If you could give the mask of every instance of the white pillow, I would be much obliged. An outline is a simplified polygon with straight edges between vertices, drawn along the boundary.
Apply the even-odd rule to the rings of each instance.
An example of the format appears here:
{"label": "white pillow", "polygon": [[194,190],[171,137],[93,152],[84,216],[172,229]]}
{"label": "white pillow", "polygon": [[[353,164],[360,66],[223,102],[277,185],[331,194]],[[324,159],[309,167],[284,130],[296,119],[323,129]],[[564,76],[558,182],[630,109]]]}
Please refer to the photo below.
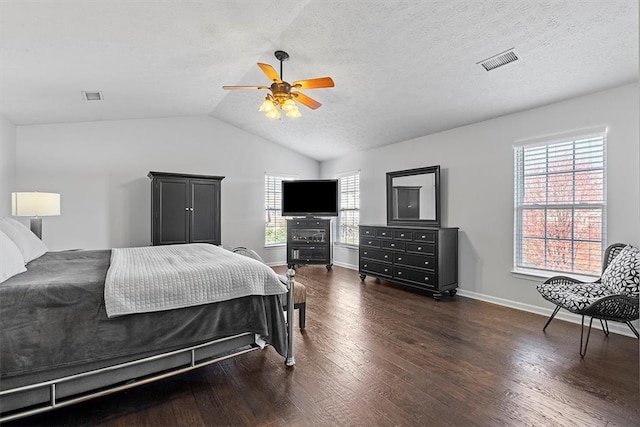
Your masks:
{"label": "white pillow", "polygon": [[22,254],[25,264],[39,257],[48,251],[48,249],[44,243],[23,224],[13,218],[0,218],[0,231],[4,232],[15,244]]}
{"label": "white pillow", "polygon": [[15,275],[26,271],[22,254],[13,241],[4,233],[0,230],[0,283],[1,283]]}

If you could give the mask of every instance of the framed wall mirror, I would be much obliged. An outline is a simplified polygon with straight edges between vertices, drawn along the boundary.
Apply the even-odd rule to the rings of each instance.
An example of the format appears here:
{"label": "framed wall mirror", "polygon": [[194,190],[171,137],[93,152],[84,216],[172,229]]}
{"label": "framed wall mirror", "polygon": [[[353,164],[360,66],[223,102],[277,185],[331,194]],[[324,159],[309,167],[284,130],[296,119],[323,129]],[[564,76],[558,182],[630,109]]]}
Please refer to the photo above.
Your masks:
{"label": "framed wall mirror", "polygon": [[430,227],[440,227],[440,165],[392,172],[387,172],[387,225],[421,226]]}

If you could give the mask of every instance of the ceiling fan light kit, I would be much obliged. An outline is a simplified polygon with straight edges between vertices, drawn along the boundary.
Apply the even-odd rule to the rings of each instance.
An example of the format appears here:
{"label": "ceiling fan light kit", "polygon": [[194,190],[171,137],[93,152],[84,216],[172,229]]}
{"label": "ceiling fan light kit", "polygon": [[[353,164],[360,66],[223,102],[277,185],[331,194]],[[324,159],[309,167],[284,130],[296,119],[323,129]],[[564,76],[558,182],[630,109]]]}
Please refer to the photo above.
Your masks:
{"label": "ceiling fan light kit", "polygon": [[283,72],[283,62],[289,59],[288,53],[279,50],[274,53],[276,58],[280,61],[280,76],[271,65],[260,63],[257,64],[268,78],[272,81],[271,86],[222,86],[226,90],[243,90],[247,89],[262,90],[270,89],[271,93],[267,94],[258,111],[264,112],[267,118],[276,119],[281,118],[280,110],[284,111],[289,118],[297,118],[302,116],[299,110],[296,101],[312,109],[318,109],[321,105],[319,102],[307,96],[300,92],[292,91],[292,89],[313,89],[334,87],[334,83],[331,77],[326,77],[296,81],[291,84],[282,80]]}

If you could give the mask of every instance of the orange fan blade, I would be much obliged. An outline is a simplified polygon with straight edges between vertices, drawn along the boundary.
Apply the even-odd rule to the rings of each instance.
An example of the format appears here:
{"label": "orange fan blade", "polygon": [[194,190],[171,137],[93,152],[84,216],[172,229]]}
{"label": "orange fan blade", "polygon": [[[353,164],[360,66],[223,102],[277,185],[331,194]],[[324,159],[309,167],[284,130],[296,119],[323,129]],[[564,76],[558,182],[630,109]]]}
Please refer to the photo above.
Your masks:
{"label": "orange fan blade", "polygon": [[282,81],[278,75],[276,71],[271,65],[262,63],[258,63],[257,65],[261,68],[265,75],[273,82],[279,83]]}
{"label": "orange fan blade", "polygon": [[298,89],[314,89],[321,88],[334,87],[334,83],[331,77],[323,77],[319,78],[297,81],[293,82],[291,86]]}
{"label": "orange fan blade", "polygon": [[269,87],[265,86],[223,86],[224,91],[225,90],[247,90],[249,89],[254,90],[269,89]]}
{"label": "orange fan blade", "polygon": [[299,92],[292,92],[291,94],[297,101],[306,106],[314,110],[320,107],[322,104],[315,100]]}

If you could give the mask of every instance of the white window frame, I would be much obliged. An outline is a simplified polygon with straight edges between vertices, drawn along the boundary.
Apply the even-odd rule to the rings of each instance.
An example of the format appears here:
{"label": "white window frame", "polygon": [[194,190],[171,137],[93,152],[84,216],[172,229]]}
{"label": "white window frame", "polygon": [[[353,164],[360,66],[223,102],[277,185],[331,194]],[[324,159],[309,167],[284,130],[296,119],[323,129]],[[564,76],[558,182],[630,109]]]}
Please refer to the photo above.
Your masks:
{"label": "white window frame", "polygon": [[[281,197],[282,195],[281,182],[285,180],[292,180],[297,177],[291,175],[265,172],[264,186],[265,208],[264,244],[267,247],[281,246],[286,245],[287,238],[286,233],[286,218],[281,215],[282,201]],[[281,234],[281,240],[268,241],[268,233],[271,228],[274,234]]]}
{"label": "white window frame", "polygon": [[[360,217],[360,170],[343,173],[337,176],[339,183],[339,213],[336,222],[335,243],[344,246],[357,247],[359,243],[359,234],[358,230]],[[351,234],[352,238],[348,239],[344,239],[345,235],[344,227],[352,228],[351,232],[346,234]]]}
{"label": "white window frame", "polygon": [[[607,173],[607,160],[606,156],[607,136],[606,128],[600,127],[516,142],[514,149],[514,263],[513,273],[545,277],[559,274],[588,277],[599,277],[599,268],[606,245]],[[596,172],[602,174],[601,200],[576,201],[576,189],[580,189],[580,181],[576,179],[576,173]],[[576,218],[576,212],[600,211],[600,239],[576,236],[578,228]],[[549,200],[552,195],[549,189],[551,176],[572,174],[571,201],[554,202]],[[571,213],[570,237],[553,236],[549,230],[549,210],[558,210]],[[529,203],[525,202],[525,172],[527,177],[544,178],[545,202]],[[549,242],[568,242],[571,251],[570,264],[563,268],[554,268],[552,257],[548,252]],[[543,236],[524,236],[524,214],[526,212],[542,212],[545,219]],[[524,248],[527,240],[541,242],[544,249],[544,265],[532,265],[525,262]],[[583,271],[576,268],[575,254],[577,245],[590,245],[594,254],[589,256],[591,271]],[[550,161],[561,159],[560,150],[571,153],[571,166],[561,170],[549,170]],[[575,161],[587,158],[594,160],[589,168],[583,167]],[[543,163],[535,163],[534,156],[543,161],[545,166],[535,166]],[[530,165],[524,165],[528,159]],[[602,165],[593,166],[598,163]]]}

